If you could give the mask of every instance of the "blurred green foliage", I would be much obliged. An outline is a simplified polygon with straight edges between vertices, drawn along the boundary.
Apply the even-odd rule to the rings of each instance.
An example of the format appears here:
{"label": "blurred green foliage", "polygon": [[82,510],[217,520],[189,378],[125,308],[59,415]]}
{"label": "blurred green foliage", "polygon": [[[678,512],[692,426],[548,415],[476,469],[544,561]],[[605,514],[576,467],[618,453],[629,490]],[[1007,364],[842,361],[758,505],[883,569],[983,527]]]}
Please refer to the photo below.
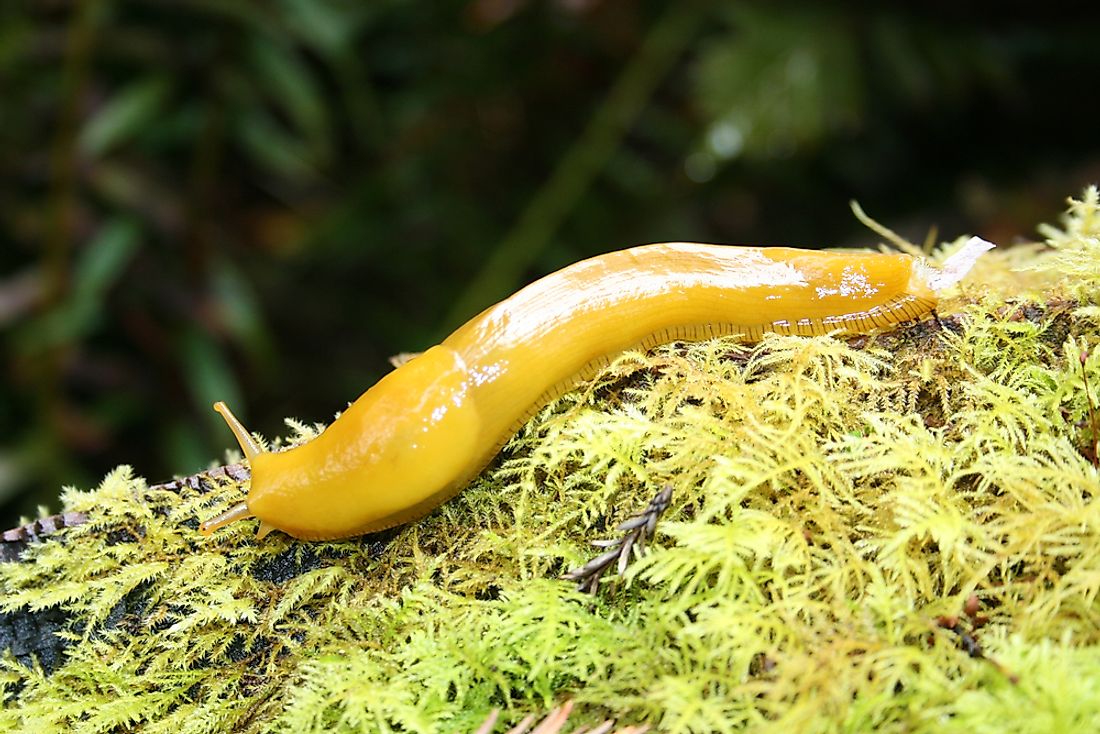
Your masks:
{"label": "blurred green foliage", "polygon": [[195,471],[232,443],[208,405],[226,398],[256,431],[277,433],[284,414],[324,421],[385,371],[387,354],[424,348],[453,325],[534,277],[588,254],[642,242],[676,239],[812,246],[867,242],[844,206],[854,196],[876,217],[920,234],[930,223],[1004,240],[1061,209],[1061,198],[1100,172],[1095,126],[1096,14],[1087,4],[921,3],[628,2],[624,0],[470,0],[418,3],[395,0],[184,0],[170,2],[57,1],[0,8],[0,353],[0,494],[8,519],[53,500],[61,483],[89,486],[115,463],[128,462],[150,478]]}

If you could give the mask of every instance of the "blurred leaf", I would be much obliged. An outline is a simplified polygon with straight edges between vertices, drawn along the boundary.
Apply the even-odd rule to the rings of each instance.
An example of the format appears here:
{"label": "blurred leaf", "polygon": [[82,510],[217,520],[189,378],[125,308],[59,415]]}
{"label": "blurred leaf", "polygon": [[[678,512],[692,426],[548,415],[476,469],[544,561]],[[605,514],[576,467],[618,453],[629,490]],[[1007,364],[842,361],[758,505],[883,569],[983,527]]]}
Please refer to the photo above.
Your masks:
{"label": "blurred leaf", "polygon": [[273,102],[283,110],[302,136],[305,143],[313,153],[314,163],[325,163],[329,156],[329,127],[324,96],[319,90],[313,74],[292,49],[267,38],[258,38],[251,44],[250,55],[255,80],[267,90]]}
{"label": "blurred leaf", "polygon": [[17,348],[27,353],[43,348],[77,341],[93,330],[102,314],[105,294],[123,273],[139,243],[140,230],[136,222],[127,218],[117,218],[103,227],[84,249],[74,271],[71,290],[61,303],[24,326],[16,337]]}
{"label": "blurred leaf", "polygon": [[241,25],[240,32],[259,31],[270,33],[277,32],[278,28],[276,21],[265,4],[253,2],[252,0],[187,0],[188,9],[196,11],[200,14],[207,13],[217,18],[225,18],[235,21]]}
{"label": "blurred leaf", "polygon": [[[210,445],[218,445],[220,435],[197,429],[194,421],[172,420],[164,430],[162,435],[161,448],[165,464],[173,474],[188,474],[208,465],[213,458],[222,456],[222,452],[211,453]],[[230,448],[230,444],[226,443],[226,448]],[[203,426],[209,425],[203,422]]]}
{"label": "blurred leaf", "polygon": [[311,161],[311,157],[308,150],[297,137],[292,135],[280,125],[269,113],[261,109],[250,109],[243,112],[236,129],[240,141],[257,165],[271,173],[311,181],[317,178],[317,172]]}
{"label": "blurred leaf", "polygon": [[696,74],[698,104],[713,120],[705,138],[707,153],[717,160],[731,159],[743,153],[770,157],[790,155],[798,146],[816,143],[837,128],[860,120],[862,80],[855,37],[841,15],[804,9],[787,13],[737,6],[732,32],[703,49]]}
{"label": "blurred leaf", "polygon": [[74,273],[73,297],[77,299],[99,300],[110,286],[116,282],[139,244],[140,230],[136,222],[128,218],[117,218],[106,224],[84,250]]}
{"label": "blurred leaf", "polygon": [[243,344],[253,364],[261,368],[273,362],[273,349],[263,316],[261,305],[251,284],[239,268],[228,259],[222,259],[216,265],[212,274],[212,287],[222,322],[235,340]]}
{"label": "blurred leaf", "polygon": [[293,30],[296,35],[327,55],[338,54],[346,47],[358,28],[359,23],[354,21],[356,15],[362,15],[362,8],[356,7],[358,3],[334,2],[330,0],[282,0],[281,4]]}
{"label": "blurred leaf", "polygon": [[30,321],[26,326],[17,333],[15,343],[17,350],[23,353],[33,353],[46,348],[73,342],[80,336],[90,331],[94,323],[95,313],[81,304],[72,301],[68,301]]}
{"label": "blurred leaf", "polygon": [[34,40],[31,24],[24,19],[15,19],[7,18],[5,23],[0,26],[0,74],[12,69],[16,60],[26,52],[26,48]]}
{"label": "blurred leaf", "polygon": [[0,330],[15,322],[34,309],[42,294],[42,279],[38,268],[25,270],[21,273],[13,275],[0,281]]}
{"label": "blurred leaf", "polygon": [[916,37],[914,33],[903,25],[902,19],[889,16],[883,16],[877,19],[870,36],[879,63],[891,79],[899,93],[911,99],[921,101],[932,98],[936,92],[937,86],[920,46],[920,42],[929,39]]}
{"label": "blurred leaf", "polygon": [[25,468],[13,452],[3,451],[0,455],[0,502],[5,502],[18,491],[26,473]]}
{"label": "blurred leaf", "polygon": [[103,106],[81,131],[80,140],[81,149],[88,155],[100,156],[152,124],[159,114],[170,87],[167,79],[158,76],[141,79],[132,83]]}
{"label": "blurred leaf", "polygon": [[193,402],[200,415],[206,416],[208,424],[212,430],[223,424],[210,407],[218,400],[226,401],[239,415],[246,415],[242,392],[223,348],[208,333],[192,328],[183,333],[179,341],[178,353]]}

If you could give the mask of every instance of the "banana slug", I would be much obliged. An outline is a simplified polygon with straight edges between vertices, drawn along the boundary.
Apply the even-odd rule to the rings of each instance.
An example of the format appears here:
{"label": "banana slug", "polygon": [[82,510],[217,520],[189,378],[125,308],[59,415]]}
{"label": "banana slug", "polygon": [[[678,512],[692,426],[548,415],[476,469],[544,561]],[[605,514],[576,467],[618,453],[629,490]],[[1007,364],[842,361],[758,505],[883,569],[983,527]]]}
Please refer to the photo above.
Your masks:
{"label": "banana slug", "polygon": [[590,258],[546,276],[471,319],[441,343],[401,365],[363,393],[332,425],[310,442],[282,452],[264,452],[223,403],[216,404],[250,463],[252,478],[246,500],[200,525],[204,536],[236,520],[258,517],[260,538],[276,528],[302,540],[334,539],[379,531],[421,517],[457,493],[485,467],[513,433],[542,406],[593,374],[623,350],[679,340],[699,340],[722,335],[739,335],[747,341],[758,340],[765,331],[802,335],[867,331],[921,318],[934,310],[938,291],[957,282],[992,244],[974,237],[939,270],[911,255],[818,251],[680,243],[646,245]]}

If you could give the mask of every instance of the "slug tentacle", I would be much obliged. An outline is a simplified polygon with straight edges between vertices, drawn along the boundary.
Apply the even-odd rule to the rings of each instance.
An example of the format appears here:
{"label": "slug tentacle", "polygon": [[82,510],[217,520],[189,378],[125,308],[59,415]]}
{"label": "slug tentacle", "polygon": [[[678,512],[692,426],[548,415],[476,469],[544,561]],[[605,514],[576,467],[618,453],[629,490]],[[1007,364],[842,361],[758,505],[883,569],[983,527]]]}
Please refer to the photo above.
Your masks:
{"label": "slug tentacle", "polygon": [[245,502],[241,502],[227,510],[201,523],[199,527],[199,532],[205,536],[209,536],[215,531],[227,525],[240,520],[249,518],[253,516]]}
{"label": "slug tentacle", "polygon": [[223,401],[219,401],[213,404],[213,409],[221,415],[233,433],[246,459],[252,459],[265,452]]}
{"label": "slug tentacle", "polygon": [[[213,406],[214,410],[221,415],[235,436],[242,451],[251,466],[255,463],[256,458],[262,456],[265,452],[223,401],[218,401]],[[242,502],[227,510],[201,523],[199,529],[202,534],[208,536],[218,529],[239,520],[250,518],[254,516],[246,502]],[[259,537],[266,535],[272,528],[268,525],[266,531],[262,522]]]}

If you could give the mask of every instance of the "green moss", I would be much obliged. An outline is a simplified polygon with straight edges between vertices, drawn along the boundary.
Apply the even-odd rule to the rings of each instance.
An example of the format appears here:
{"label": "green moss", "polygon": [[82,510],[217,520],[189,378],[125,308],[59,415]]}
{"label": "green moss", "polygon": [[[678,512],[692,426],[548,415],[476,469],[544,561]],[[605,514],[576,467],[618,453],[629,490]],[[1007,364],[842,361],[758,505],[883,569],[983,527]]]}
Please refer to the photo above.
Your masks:
{"label": "green moss", "polygon": [[[247,522],[202,539],[195,522],[239,498],[243,488],[230,480],[208,490],[152,488],[123,466],[92,491],[65,490],[63,509],[88,513],[90,521],[26,550],[26,562],[0,565],[1,610],[21,615],[59,608],[67,616],[65,659],[54,671],[22,664],[9,654],[0,664],[3,730],[37,732],[470,731],[496,706],[509,722],[570,696],[578,701],[577,724],[611,716],[673,732],[772,731],[1094,731],[1100,728],[1100,481],[1095,461],[1097,428],[1088,404],[1100,391],[1100,213],[1091,188],[1041,249],[991,252],[936,321],[851,340],[771,336],[753,347],[720,340],[625,355],[593,382],[530,421],[494,466],[460,496],[421,522],[377,538],[305,544],[276,535],[257,542]],[[653,549],[596,600],[581,596],[555,577],[593,555],[589,540],[606,536],[667,482],[676,490]],[[963,611],[973,595],[989,623],[972,630]],[[963,633],[978,641],[986,659],[968,656]]]}

